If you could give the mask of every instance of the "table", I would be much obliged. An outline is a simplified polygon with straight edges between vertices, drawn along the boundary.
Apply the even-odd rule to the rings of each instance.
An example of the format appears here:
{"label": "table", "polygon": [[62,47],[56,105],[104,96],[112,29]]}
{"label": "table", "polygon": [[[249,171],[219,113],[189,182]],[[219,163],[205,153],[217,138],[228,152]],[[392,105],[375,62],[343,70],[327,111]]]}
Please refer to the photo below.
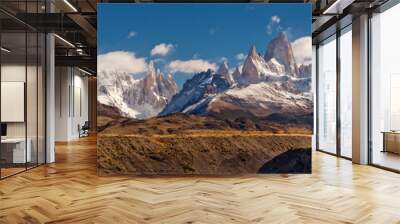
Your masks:
{"label": "table", "polygon": [[[24,139],[26,138],[4,138],[6,139],[1,139],[1,143],[2,157],[6,159],[7,162],[17,164],[29,162],[31,162],[31,145],[32,143],[30,138]],[[28,143],[25,152],[25,145],[26,141]],[[9,156],[3,156],[4,154],[7,155],[11,155]]]}
{"label": "table", "polygon": [[390,152],[398,154],[400,154],[400,131],[384,131],[380,133],[384,134],[383,135],[383,148],[382,152]]}

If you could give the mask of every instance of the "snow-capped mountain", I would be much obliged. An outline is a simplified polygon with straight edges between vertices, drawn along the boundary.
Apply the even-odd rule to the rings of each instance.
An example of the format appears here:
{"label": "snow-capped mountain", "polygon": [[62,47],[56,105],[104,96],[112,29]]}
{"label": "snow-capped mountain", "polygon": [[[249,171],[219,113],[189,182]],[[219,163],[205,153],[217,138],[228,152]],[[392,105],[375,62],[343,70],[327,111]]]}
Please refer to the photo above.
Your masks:
{"label": "snow-capped mountain", "polygon": [[164,76],[160,71],[155,69],[152,62],[148,65],[148,70],[144,78],[137,80],[127,73],[119,72],[98,72],[98,99],[99,103],[113,108],[117,108],[123,116],[140,119],[148,118],[159,115],[163,116],[177,112],[204,115],[220,115],[232,118],[243,116],[256,117],[266,117],[272,114],[284,114],[288,113],[296,115],[312,114],[311,73],[311,65],[297,65],[294,58],[292,48],[285,33],[281,33],[268,44],[264,56],[257,52],[255,46],[251,47],[247,56],[242,65],[237,65],[232,74],[226,61],[221,64],[217,71],[209,70],[195,74],[191,79],[186,80],[180,92],[171,74]]}
{"label": "snow-capped mountain", "polygon": [[218,95],[212,99],[208,105],[207,111],[214,114],[223,113],[232,117],[239,112],[245,112],[257,117],[266,117],[272,114],[278,113],[301,114],[306,114],[311,112],[312,104],[311,98],[306,95],[308,94],[297,94],[291,91],[285,86],[284,82],[259,82],[261,83],[251,84],[249,86],[229,89],[223,93]]}
{"label": "snow-capped mountain", "polygon": [[312,113],[311,74],[311,65],[297,67],[293,54],[291,46],[287,39],[286,34],[282,33],[269,44],[264,58],[259,54],[254,46],[250,49],[242,67],[241,72],[237,66],[232,74],[229,73],[229,68],[226,63],[222,64],[216,73],[211,70],[197,74],[185,83],[183,89],[176,95],[171,100],[160,115],[166,115],[170,113],[177,112],[206,115],[209,114],[223,114],[232,117],[246,115],[262,117],[277,113],[306,114]]}
{"label": "snow-capped mountain", "polygon": [[116,72],[100,72],[98,75],[98,99],[99,103],[117,108],[118,108],[123,116],[142,119],[157,115],[165,106],[168,102],[177,92],[178,88],[176,83],[170,74],[166,78],[160,71],[156,71],[152,62],[150,62],[147,74],[143,79],[136,80],[130,75],[126,73]]}
{"label": "snow-capped mountain", "polygon": [[195,75],[189,80],[185,82],[182,89],[179,93],[172,97],[171,101],[167,105],[162,111],[159,115],[165,115],[176,112],[193,113],[200,113],[204,106],[208,105],[209,101],[216,95],[225,91],[231,86],[229,82],[224,75],[218,74],[213,71],[209,69],[208,71],[199,73]]}

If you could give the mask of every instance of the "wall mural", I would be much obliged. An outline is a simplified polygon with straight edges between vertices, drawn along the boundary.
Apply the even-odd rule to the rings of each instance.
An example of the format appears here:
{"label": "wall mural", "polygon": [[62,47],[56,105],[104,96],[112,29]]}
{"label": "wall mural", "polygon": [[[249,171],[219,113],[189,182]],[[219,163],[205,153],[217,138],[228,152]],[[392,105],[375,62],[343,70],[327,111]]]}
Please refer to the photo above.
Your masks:
{"label": "wall mural", "polygon": [[313,107],[311,85],[311,5],[307,4],[99,4],[98,9],[98,159],[99,174],[170,175],[230,175],[278,173],[311,173],[311,138],[313,123]]}

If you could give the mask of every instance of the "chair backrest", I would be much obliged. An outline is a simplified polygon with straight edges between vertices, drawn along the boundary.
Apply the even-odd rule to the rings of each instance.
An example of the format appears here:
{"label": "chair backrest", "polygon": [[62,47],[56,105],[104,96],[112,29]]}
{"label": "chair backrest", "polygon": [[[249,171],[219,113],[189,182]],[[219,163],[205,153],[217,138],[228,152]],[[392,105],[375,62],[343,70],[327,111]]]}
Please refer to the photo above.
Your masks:
{"label": "chair backrest", "polygon": [[89,121],[85,121],[84,126],[83,124],[82,129],[89,129],[90,127],[90,125]]}

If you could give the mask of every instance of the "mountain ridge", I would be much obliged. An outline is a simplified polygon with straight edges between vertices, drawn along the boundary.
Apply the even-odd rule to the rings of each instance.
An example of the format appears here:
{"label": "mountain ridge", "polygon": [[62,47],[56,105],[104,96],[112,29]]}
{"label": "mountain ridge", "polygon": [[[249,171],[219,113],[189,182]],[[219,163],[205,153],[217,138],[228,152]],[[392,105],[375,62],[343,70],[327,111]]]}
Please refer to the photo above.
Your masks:
{"label": "mountain ridge", "polygon": [[194,74],[191,79],[187,79],[179,91],[172,74],[166,76],[154,67],[154,63],[150,62],[145,77],[139,80],[134,79],[129,74],[116,72],[112,74],[99,73],[98,89],[99,93],[99,102],[105,105],[117,107],[123,116],[139,119],[143,119],[155,116],[163,116],[173,113],[185,113],[198,115],[235,114],[239,117],[243,114],[249,113],[251,116],[266,117],[272,114],[281,114],[292,113],[298,115],[312,113],[311,74],[311,65],[299,65],[295,62],[292,47],[284,31],[268,43],[264,56],[258,53],[254,45],[250,48],[242,66],[237,65],[231,74],[227,62],[223,60],[216,72],[210,69]]}
{"label": "mountain ridge", "polygon": [[220,86],[220,82],[209,83],[213,88],[221,91],[213,91],[209,92],[203,91],[204,86],[197,81],[204,73],[198,73],[193,78],[188,80],[180,92],[172,98],[165,108],[159,115],[164,115],[175,112],[181,112],[202,115],[222,113],[229,111],[230,115],[241,110],[254,116],[264,117],[277,113],[291,113],[300,115],[312,112],[311,75],[311,66],[300,65],[301,70],[297,67],[290,44],[287,39],[286,34],[282,33],[276,38],[272,40],[268,46],[264,58],[259,54],[254,46],[251,47],[245,60],[241,72],[237,66],[232,74],[229,74],[229,69],[226,62],[221,63],[217,73],[210,71],[208,75],[218,76],[230,81]]}

